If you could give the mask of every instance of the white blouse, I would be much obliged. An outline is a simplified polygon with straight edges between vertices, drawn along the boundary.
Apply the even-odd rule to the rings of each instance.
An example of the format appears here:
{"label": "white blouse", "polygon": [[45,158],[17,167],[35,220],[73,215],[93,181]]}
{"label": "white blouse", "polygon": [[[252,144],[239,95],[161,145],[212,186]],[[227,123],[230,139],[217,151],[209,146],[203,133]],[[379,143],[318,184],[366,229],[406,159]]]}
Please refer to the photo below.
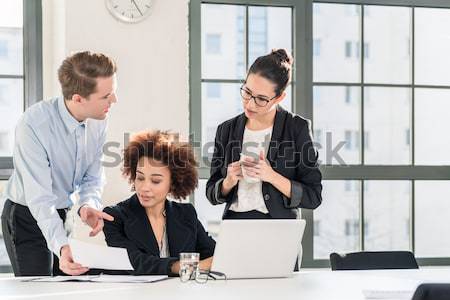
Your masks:
{"label": "white blouse", "polygon": [[[253,210],[256,210],[261,212],[267,214],[268,210],[265,204],[262,191],[262,182],[259,180],[246,179],[244,173],[244,179],[238,182],[238,196],[236,201],[230,206],[230,210],[237,212],[245,212]],[[245,128],[242,145],[242,154],[254,157],[259,156],[259,154],[262,150],[267,155],[273,127],[256,131]]]}

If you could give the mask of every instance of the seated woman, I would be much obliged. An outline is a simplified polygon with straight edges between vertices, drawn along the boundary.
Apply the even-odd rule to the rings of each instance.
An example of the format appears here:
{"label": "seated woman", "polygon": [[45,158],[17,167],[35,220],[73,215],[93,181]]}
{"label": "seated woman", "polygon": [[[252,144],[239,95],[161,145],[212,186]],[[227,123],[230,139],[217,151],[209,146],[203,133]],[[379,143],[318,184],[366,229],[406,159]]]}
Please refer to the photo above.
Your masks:
{"label": "seated woman", "polygon": [[106,221],[103,228],[108,246],[126,248],[132,265],[134,269],[133,275],[168,275],[179,274],[179,254],[183,252],[199,252],[200,258],[199,269],[210,270],[215,244],[214,240],[208,236],[197,217],[194,207],[190,204],[184,204],[166,200],[169,194],[176,199],[183,199],[193,192],[198,183],[197,164],[190,144],[177,141],[176,135],[165,132],[157,131],[141,133],[133,137],[129,144],[124,151],[124,158],[123,175],[127,177],[135,193],[130,198],[111,207],[106,207],[104,211],[114,217],[114,221]]}

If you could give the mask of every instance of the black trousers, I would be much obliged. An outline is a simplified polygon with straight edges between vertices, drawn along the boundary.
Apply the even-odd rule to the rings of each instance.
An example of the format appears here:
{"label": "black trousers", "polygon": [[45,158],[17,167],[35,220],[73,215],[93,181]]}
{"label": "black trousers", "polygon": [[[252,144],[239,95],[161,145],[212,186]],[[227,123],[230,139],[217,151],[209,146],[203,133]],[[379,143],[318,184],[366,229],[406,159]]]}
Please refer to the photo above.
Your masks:
{"label": "black trousers", "polygon": [[[58,257],[49,250],[45,239],[41,231],[31,213],[28,207],[6,200],[1,218],[4,242],[5,242],[6,248],[15,276],[40,276],[65,275],[59,268],[59,262]],[[67,209],[59,209],[58,214],[64,223],[66,217]]]}
{"label": "black trousers", "polygon": [[[259,211],[254,210],[245,212],[235,212],[231,210],[227,210],[223,218],[224,219],[269,219],[273,218],[269,214],[265,214]],[[297,259],[294,267],[294,271],[298,271],[299,270],[298,261],[298,257]]]}

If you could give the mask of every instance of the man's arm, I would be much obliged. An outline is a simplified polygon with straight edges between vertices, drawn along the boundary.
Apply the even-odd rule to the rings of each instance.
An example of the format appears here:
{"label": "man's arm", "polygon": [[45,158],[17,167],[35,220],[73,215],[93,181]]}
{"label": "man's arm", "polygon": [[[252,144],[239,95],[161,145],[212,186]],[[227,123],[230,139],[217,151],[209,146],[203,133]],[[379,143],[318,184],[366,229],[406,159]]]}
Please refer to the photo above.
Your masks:
{"label": "man's arm", "polygon": [[103,229],[104,223],[103,218],[113,222],[113,217],[110,216],[102,211],[101,196],[105,182],[104,170],[102,164],[103,152],[103,148],[106,138],[106,123],[105,123],[100,134],[99,142],[95,150],[96,152],[94,160],[88,168],[82,179],[80,186],[79,193],[80,198],[79,203],[80,207],[79,212],[82,221],[92,228],[89,236],[95,236]]}
{"label": "man's arm", "polygon": [[21,177],[24,193],[25,202],[42,233],[50,250],[59,256],[61,247],[68,244],[66,233],[63,226],[63,222],[59,216],[56,205],[57,198],[53,193],[51,172],[49,159],[46,151],[33,130],[28,124],[21,122],[16,129],[16,142],[13,157],[14,165]]}
{"label": "man's arm", "polygon": [[102,209],[101,196],[103,191],[103,187],[106,182],[104,173],[104,169],[102,165],[103,153],[103,147],[105,143],[106,139],[106,124],[105,124],[100,134],[98,146],[95,150],[96,151],[94,161],[90,165],[87,170],[82,179],[79,190],[79,197],[80,195],[79,203],[80,207],[86,205],[97,210],[101,211]]}

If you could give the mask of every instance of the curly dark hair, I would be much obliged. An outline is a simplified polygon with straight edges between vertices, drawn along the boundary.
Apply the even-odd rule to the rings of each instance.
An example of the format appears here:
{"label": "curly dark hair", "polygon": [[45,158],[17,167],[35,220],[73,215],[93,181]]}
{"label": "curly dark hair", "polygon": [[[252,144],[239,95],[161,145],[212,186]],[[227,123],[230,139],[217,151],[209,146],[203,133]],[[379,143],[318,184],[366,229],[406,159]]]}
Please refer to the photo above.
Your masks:
{"label": "curly dark hair", "polygon": [[171,176],[171,181],[170,194],[176,199],[181,199],[185,198],[193,192],[198,184],[197,162],[195,159],[194,153],[189,143],[180,142],[178,134],[157,130],[138,133],[132,137],[128,145],[124,150],[124,159],[122,173],[128,180],[131,185],[135,181],[137,165],[139,161],[142,157],[147,157],[153,159],[162,163],[169,168]]}

